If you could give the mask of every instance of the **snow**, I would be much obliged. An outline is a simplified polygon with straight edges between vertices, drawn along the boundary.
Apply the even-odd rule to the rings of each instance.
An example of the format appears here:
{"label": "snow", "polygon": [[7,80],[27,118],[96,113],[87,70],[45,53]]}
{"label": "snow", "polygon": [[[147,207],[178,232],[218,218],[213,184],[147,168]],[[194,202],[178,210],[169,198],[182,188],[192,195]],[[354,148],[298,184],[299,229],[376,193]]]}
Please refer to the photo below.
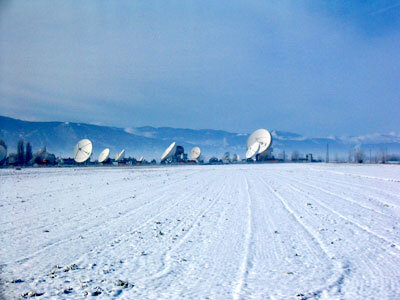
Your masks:
{"label": "snow", "polygon": [[261,165],[242,165],[135,168],[54,168],[13,170],[7,169],[0,170],[0,240],[1,292],[6,299],[20,299],[21,295],[34,296],[38,299],[81,299],[92,298],[109,299],[378,299],[400,299],[400,166],[392,165],[308,164],[265,164]]}

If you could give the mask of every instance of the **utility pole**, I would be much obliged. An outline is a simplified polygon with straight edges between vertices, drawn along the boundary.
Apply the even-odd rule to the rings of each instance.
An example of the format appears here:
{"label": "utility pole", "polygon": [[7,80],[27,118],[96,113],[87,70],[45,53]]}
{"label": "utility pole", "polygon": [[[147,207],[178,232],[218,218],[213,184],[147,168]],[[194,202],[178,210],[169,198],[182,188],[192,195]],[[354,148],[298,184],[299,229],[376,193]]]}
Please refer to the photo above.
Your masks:
{"label": "utility pole", "polygon": [[369,160],[370,165],[372,162],[371,149],[371,147],[369,151],[370,153],[370,154],[369,158],[370,156]]}
{"label": "utility pole", "polygon": [[329,143],[327,143],[326,154],[326,163],[329,163]]}

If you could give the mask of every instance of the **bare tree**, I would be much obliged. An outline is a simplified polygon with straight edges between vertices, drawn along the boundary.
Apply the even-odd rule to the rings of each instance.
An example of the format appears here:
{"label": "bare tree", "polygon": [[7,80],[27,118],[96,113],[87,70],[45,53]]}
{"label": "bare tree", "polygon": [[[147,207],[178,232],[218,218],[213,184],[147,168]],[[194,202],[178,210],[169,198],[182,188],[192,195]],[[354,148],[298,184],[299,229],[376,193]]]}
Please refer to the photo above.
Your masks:
{"label": "bare tree", "polygon": [[354,152],[354,161],[358,163],[363,163],[365,159],[365,155],[364,151],[360,148],[357,148]]}
{"label": "bare tree", "polygon": [[32,148],[30,142],[28,142],[26,143],[25,160],[25,164],[27,164],[28,165],[33,156],[32,155]]}
{"label": "bare tree", "polygon": [[384,163],[388,162],[387,161],[387,149],[385,148],[381,148],[380,153],[381,162]]}
{"label": "bare tree", "polygon": [[18,160],[17,164],[22,165],[23,165],[25,160],[24,149],[24,143],[22,139],[19,139],[17,146],[17,160]]}
{"label": "bare tree", "polygon": [[335,153],[335,154],[334,160],[337,164],[339,161],[338,153]]}
{"label": "bare tree", "polygon": [[351,163],[353,158],[353,151],[351,150],[349,150],[348,157],[348,161],[347,159],[348,163]]}
{"label": "bare tree", "polygon": [[294,161],[298,161],[299,157],[299,152],[296,150],[294,150],[291,155],[291,160]]}
{"label": "bare tree", "polygon": [[286,157],[285,150],[283,150],[279,155],[280,158],[284,161],[286,161]]}

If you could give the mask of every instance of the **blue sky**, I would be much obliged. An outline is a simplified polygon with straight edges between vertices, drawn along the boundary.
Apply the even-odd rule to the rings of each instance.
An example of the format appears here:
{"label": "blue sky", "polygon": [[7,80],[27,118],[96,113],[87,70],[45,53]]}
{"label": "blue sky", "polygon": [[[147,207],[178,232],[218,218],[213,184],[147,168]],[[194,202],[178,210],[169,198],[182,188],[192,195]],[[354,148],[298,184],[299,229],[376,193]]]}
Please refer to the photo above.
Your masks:
{"label": "blue sky", "polygon": [[260,127],[290,131],[312,136],[335,135],[354,135],[377,132],[400,132],[400,1],[126,1],[2,1],[0,5],[0,114],[29,120],[48,121],[52,120],[84,122],[122,127],[145,126],[143,125],[220,129],[239,132],[248,132]]}

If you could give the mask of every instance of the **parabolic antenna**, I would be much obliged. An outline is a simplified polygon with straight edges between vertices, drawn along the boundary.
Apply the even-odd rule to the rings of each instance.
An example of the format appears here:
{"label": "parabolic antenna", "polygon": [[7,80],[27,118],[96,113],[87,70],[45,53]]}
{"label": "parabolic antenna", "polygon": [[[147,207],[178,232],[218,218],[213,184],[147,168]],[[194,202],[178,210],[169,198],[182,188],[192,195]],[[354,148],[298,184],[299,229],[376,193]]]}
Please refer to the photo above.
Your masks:
{"label": "parabolic antenna", "polygon": [[240,156],[237,154],[233,154],[233,156],[232,160],[235,161],[240,161]]}
{"label": "parabolic antenna", "polygon": [[92,143],[91,141],[87,139],[83,139],[76,144],[74,151],[74,160],[78,163],[82,163],[89,159],[92,153],[92,147],[93,149]]}
{"label": "parabolic antenna", "polygon": [[256,142],[252,144],[248,149],[246,153],[246,159],[252,158],[252,157],[258,153],[259,153],[260,145],[258,142]]}
{"label": "parabolic antenna", "polygon": [[0,145],[0,161],[2,161],[6,158],[7,154],[7,151],[4,146]]}
{"label": "parabolic antenna", "polygon": [[176,148],[176,142],[173,142],[164,152],[161,157],[161,162],[173,156],[174,155],[175,155],[176,150],[177,146]]}
{"label": "parabolic antenna", "polygon": [[103,150],[100,154],[98,158],[98,162],[101,163],[102,163],[108,159],[109,157],[110,150],[111,149],[107,148]]}
{"label": "parabolic antenna", "polygon": [[125,149],[123,149],[120,153],[116,155],[115,159],[116,161],[120,161],[124,159],[125,153]]}
{"label": "parabolic antenna", "polygon": [[229,161],[230,159],[230,153],[229,152],[225,152],[222,158],[222,160]]}
{"label": "parabolic antenna", "polygon": [[137,161],[139,162],[143,162],[144,158],[142,155]]}
{"label": "parabolic antenna", "polygon": [[191,150],[190,155],[191,159],[196,160],[200,157],[201,153],[201,151],[199,147],[195,147]]}
{"label": "parabolic antenna", "polygon": [[259,149],[256,154],[258,154],[262,153],[267,150],[270,145],[271,145],[272,139],[271,135],[268,130],[264,129],[258,129],[251,134],[247,140],[246,147],[248,151],[255,143],[259,143]]}

